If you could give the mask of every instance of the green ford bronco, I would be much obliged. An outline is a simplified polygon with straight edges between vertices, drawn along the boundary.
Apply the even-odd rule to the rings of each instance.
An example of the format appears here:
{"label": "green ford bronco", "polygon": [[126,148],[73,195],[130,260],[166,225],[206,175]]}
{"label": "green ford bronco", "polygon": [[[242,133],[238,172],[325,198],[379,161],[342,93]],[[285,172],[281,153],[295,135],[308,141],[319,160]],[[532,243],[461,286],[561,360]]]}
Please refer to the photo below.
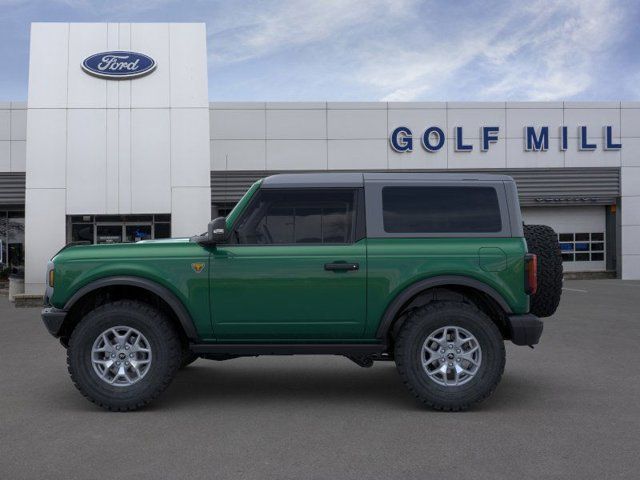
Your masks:
{"label": "green ford bronco", "polygon": [[263,355],[322,354],[342,355],[367,368],[375,361],[394,361],[406,387],[421,403],[439,410],[462,410],[488,397],[498,385],[505,366],[505,339],[517,345],[535,345],[544,327],[540,318],[554,314],[560,300],[562,280],[561,254],[554,231],[546,226],[523,226],[515,182],[508,176],[480,174],[390,173],[277,174],[254,183],[228,216],[211,221],[205,234],[189,238],[106,245],[67,245],[49,261],[43,318],[46,327],[67,349],[67,366],[74,384],[88,399],[109,410],[132,410],[148,404],[167,387],[178,370],[199,358],[220,360]]}

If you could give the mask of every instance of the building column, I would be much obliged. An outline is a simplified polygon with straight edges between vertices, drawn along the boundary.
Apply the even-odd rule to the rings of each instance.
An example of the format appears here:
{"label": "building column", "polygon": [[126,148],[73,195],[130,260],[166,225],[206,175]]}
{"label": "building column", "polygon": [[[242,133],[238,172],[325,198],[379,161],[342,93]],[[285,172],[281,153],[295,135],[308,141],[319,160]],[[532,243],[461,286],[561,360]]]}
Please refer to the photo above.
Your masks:
{"label": "building column", "polygon": [[622,279],[631,280],[636,280],[640,279],[640,166],[623,166],[621,169],[621,245],[621,257]]}
{"label": "building column", "polygon": [[49,188],[27,188],[26,193],[25,230],[25,294],[44,294],[47,263],[55,253],[65,245],[66,230],[65,211],[65,190]]}
{"label": "building column", "polygon": [[207,231],[207,226],[210,220],[211,204],[211,198],[210,187],[174,187],[172,190],[172,202],[171,229],[172,237],[188,237],[201,234]]}

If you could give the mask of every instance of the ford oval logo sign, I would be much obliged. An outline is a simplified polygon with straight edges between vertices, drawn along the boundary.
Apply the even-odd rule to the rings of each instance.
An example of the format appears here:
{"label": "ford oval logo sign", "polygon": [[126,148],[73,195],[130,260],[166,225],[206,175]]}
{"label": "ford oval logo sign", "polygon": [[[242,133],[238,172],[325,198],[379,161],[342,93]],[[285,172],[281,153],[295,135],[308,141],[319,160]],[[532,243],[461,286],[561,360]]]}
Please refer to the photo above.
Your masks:
{"label": "ford oval logo sign", "polygon": [[82,63],[82,67],[84,71],[90,74],[101,78],[112,79],[129,79],[139,77],[151,73],[156,67],[156,62],[150,57],[146,55],[134,52],[122,51],[110,51],[95,54],[88,57]]}

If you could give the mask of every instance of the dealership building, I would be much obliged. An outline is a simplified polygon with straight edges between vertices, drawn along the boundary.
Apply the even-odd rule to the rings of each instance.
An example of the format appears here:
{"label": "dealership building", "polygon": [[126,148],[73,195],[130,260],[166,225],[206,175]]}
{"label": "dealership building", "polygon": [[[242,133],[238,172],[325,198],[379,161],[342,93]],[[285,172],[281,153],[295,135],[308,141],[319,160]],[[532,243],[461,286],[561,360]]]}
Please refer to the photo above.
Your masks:
{"label": "dealership building", "polygon": [[24,269],[26,293],[42,293],[47,260],[69,241],[107,243],[192,235],[204,231],[210,218],[227,213],[254,180],[283,172],[369,171],[419,172],[438,171],[505,173],[516,179],[525,222],[551,225],[559,235],[566,272],[605,272],[626,279],[640,279],[640,102],[210,102],[217,92],[208,90],[207,39],[204,24],[164,23],[34,23],[31,28],[28,100],[0,102],[0,233],[6,265]]}

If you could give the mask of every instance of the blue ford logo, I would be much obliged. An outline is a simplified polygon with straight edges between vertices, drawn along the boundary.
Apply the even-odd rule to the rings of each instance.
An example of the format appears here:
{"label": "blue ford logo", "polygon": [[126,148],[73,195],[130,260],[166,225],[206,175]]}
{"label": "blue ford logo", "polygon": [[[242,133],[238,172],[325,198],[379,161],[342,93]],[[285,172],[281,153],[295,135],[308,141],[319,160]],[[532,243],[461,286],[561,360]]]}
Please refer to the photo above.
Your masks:
{"label": "blue ford logo", "polygon": [[139,77],[147,74],[153,71],[156,67],[156,62],[150,57],[146,55],[134,52],[122,51],[111,51],[94,54],[85,59],[82,63],[82,67],[85,72],[98,77],[112,79],[129,79]]}

